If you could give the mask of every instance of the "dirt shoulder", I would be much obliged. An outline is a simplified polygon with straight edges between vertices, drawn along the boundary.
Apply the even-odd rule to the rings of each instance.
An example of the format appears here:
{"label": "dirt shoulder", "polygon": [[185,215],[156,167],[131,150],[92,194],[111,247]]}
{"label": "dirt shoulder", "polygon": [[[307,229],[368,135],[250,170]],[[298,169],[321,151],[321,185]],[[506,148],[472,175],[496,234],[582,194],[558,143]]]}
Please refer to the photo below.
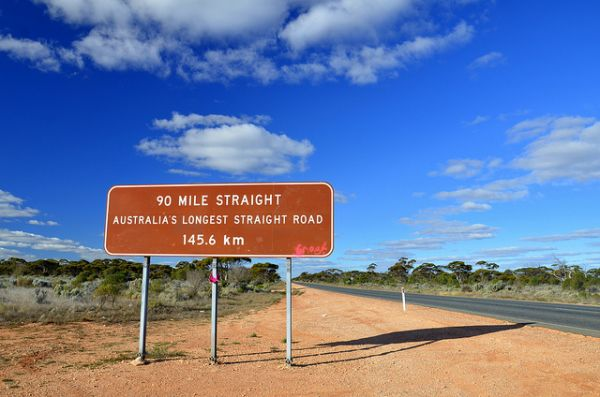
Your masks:
{"label": "dirt shoulder", "polygon": [[132,366],[129,361],[137,345],[137,326],[82,323],[63,325],[31,325],[15,327],[0,327],[0,395],[66,395],[71,396],[116,395],[313,396],[428,396],[437,395],[460,396],[571,396],[598,395],[600,391],[600,339],[510,323],[483,317],[409,305],[407,313],[402,312],[401,304],[303,288],[305,293],[294,297],[294,368],[284,366],[285,302],[280,302],[264,310],[225,318],[220,322],[219,333],[220,365],[212,366],[208,364],[210,329],[206,322],[187,320],[152,322],[148,329],[148,347],[161,360],[142,367]]}

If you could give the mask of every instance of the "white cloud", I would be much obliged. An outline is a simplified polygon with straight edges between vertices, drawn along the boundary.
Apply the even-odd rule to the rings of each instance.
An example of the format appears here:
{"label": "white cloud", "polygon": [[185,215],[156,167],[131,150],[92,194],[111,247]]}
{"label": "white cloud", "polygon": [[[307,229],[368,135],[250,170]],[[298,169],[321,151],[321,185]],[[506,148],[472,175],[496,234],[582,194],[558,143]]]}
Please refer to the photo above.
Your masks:
{"label": "white cloud", "polygon": [[334,198],[335,202],[342,204],[347,204],[349,201],[350,200],[350,196],[338,191],[337,190],[334,194]]}
{"label": "white cloud", "polygon": [[29,219],[28,224],[38,226],[58,226],[59,224],[58,222],[52,221],[46,221],[34,220],[30,220]]}
{"label": "white cloud", "polygon": [[526,247],[508,246],[510,247],[505,247],[485,249],[478,251],[475,255],[483,257],[495,258],[504,257],[512,257],[530,253],[535,252],[551,251],[556,250],[556,248],[550,247]]}
{"label": "white cloud", "polygon": [[518,142],[527,139],[532,138],[546,131],[551,124],[555,118],[549,116],[545,116],[532,119],[525,120],[516,124],[508,130],[509,140],[511,142]]}
{"label": "white cloud", "polygon": [[57,47],[45,42],[28,39],[21,39],[14,38],[10,35],[0,35],[0,52],[6,52],[10,58],[31,63],[33,67],[45,72],[59,72],[63,64],[73,65],[79,68],[83,67],[83,61],[80,54],[71,49]]}
{"label": "white cloud", "polygon": [[565,136],[572,135],[585,126],[595,122],[594,118],[575,116],[564,116],[560,117],[554,116],[544,116],[536,118],[529,119],[519,122],[508,130],[509,142],[513,143],[518,142],[539,136],[539,135],[546,134],[552,131],[561,131],[557,134]]}
{"label": "white cloud", "polygon": [[497,66],[505,61],[505,57],[502,53],[494,51],[483,55],[479,57],[469,64],[468,69],[473,71],[474,70],[484,68],[488,68]]}
{"label": "white cloud", "polygon": [[0,258],[5,258],[12,257],[16,256],[21,255],[21,252],[17,250],[2,248],[4,247],[0,247]]}
{"label": "white cloud", "polygon": [[313,82],[317,82],[325,79],[333,73],[328,66],[322,63],[315,61],[311,62],[286,65],[282,65],[281,72],[285,80],[291,83],[299,83],[306,80]]}
{"label": "white cloud", "polygon": [[517,117],[521,117],[526,115],[531,112],[529,109],[519,109],[515,111],[501,113],[497,115],[497,120],[502,121],[506,121]]}
{"label": "white cloud", "polygon": [[87,0],[34,0],[35,2],[45,4],[48,8],[49,13],[56,19],[63,19],[69,23],[78,24],[88,24],[111,23],[121,24],[125,23],[131,19],[131,13],[125,2],[118,0],[105,0],[101,1]]}
{"label": "white cloud", "polygon": [[52,71],[56,72],[60,70],[60,60],[52,49],[44,43],[27,39],[16,39],[9,35],[7,36],[0,35],[0,52],[5,52],[12,58],[19,60],[31,62],[35,68],[44,71]]}
{"label": "white cloud", "polygon": [[494,158],[487,163],[487,167],[490,169],[494,169],[497,168],[502,165],[503,162],[502,159],[496,158]]}
{"label": "white cloud", "polygon": [[487,211],[491,209],[491,205],[484,203],[478,203],[471,201],[467,201],[463,203],[460,205],[461,209],[468,212],[469,211]]}
{"label": "white cloud", "polygon": [[266,44],[261,42],[256,45],[240,48],[217,49],[205,51],[203,55],[199,57],[189,52],[187,56],[183,58],[178,70],[178,73],[183,77],[194,81],[207,82],[225,82],[240,78],[249,78],[254,79],[264,84],[270,83],[279,77],[280,73],[275,63],[261,53],[264,49]]}
{"label": "white cloud", "polygon": [[155,127],[172,131],[176,131],[198,126],[211,127],[223,125],[235,125],[247,123],[260,124],[265,124],[270,121],[270,117],[263,115],[238,117],[218,114],[201,115],[194,113],[184,115],[174,111],[170,119],[156,119],[152,122]]}
{"label": "white cloud", "polygon": [[111,26],[120,28],[135,25],[146,27],[153,25],[166,35],[178,33],[185,37],[197,39],[209,39],[235,37],[256,34],[260,32],[274,32],[286,17],[287,1],[277,0],[230,1],[224,2],[214,1],[165,0],[161,1],[143,0],[35,0],[38,2],[46,4],[52,16],[74,25]]}
{"label": "white cloud", "polygon": [[441,207],[427,208],[419,210],[416,217],[404,217],[400,219],[401,223],[415,226],[429,223],[433,220],[436,221],[450,215],[472,212],[484,212],[492,209],[492,205],[485,203],[481,203],[473,201],[466,201],[458,205]]}
{"label": "white cloud", "polygon": [[[527,173],[511,179],[500,179],[481,186],[466,187],[450,191],[439,192],[434,196],[440,199],[454,199],[458,201],[511,201],[525,198],[529,193],[529,185],[560,181],[581,182],[600,180],[600,123],[597,119],[575,116],[545,116],[519,122],[507,131],[510,142],[530,140],[520,155],[508,163],[510,168],[527,171]],[[471,176],[477,173],[481,164],[470,160],[449,160],[446,169],[440,172],[448,175]],[[498,168],[503,162],[499,159],[493,159],[486,164],[488,169]],[[432,175],[440,174],[435,171]]]}
{"label": "white cloud", "polygon": [[399,17],[403,13],[411,10],[416,1],[412,0],[333,0],[322,2],[317,2],[305,12],[300,15],[285,26],[280,35],[290,46],[293,50],[298,51],[317,44],[328,43],[346,42],[359,38],[370,37],[374,39],[377,35],[378,28],[386,27],[391,21]]}
{"label": "white cloud", "polygon": [[422,37],[420,36],[392,47],[381,46],[377,47],[364,46],[359,49],[346,49],[338,47],[329,60],[329,65],[337,75],[343,75],[350,79],[353,83],[360,84],[375,83],[378,79],[378,75],[384,71],[405,67],[407,63],[429,56],[436,52],[443,50],[451,46],[468,42],[473,34],[473,27],[461,21],[449,34],[442,36]]}
{"label": "white cloud", "polygon": [[454,159],[448,160],[445,166],[439,171],[433,171],[428,174],[431,176],[436,176],[443,175],[453,177],[459,179],[466,179],[481,174],[485,169],[492,170],[498,167],[502,164],[502,159],[495,158],[488,161],[486,161],[475,159]]}
{"label": "white cloud", "polygon": [[522,239],[526,241],[547,242],[555,242],[575,240],[582,239],[595,239],[600,238],[600,229],[597,228],[593,229],[582,229],[567,233],[550,235],[542,236],[538,236],[526,237]]}
{"label": "white cloud", "polygon": [[438,192],[435,197],[441,199],[454,199],[462,202],[471,201],[514,201],[526,197],[529,193],[527,186],[531,181],[527,178],[515,178],[511,179],[498,180],[481,186],[463,188],[452,191],[446,191]]}
{"label": "white cloud", "polygon": [[413,220],[405,217],[401,222],[422,228],[415,233],[418,237],[410,239],[403,239],[383,242],[375,248],[357,249],[350,249],[345,252],[349,260],[368,260],[372,261],[383,260],[393,260],[403,256],[413,256],[411,251],[419,251],[438,250],[443,248],[448,244],[464,241],[490,239],[494,237],[497,228],[482,224],[472,224],[459,221],[449,221],[441,219]]}
{"label": "white cloud", "polygon": [[[43,70],[59,71],[64,64],[73,64],[81,68],[87,62],[106,70],[141,70],[164,76],[175,74],[191,81],[229,82],[234,79],[249,78],[265,84],[275,81],[297,82],[307,80],[346,78],[357,84],[374,83],[384,74],[393,76],[410,63],[455,45],[469,41],[473,34],[472,26],[449,15],[437,22],[430,11],[434,4],[418,0],[262,0],[247,1],[131,0],[33,0],[44,5],[53,19],[72,26],[77,36],[68,47],[54,47],[41,41],[0,36],[0,51],[8,52],[15,59],[26,60]],[[462,3],[450,3],[451,8],[462,8]]]}
{"label": "white cloud", "polygon": [[488,121],[490,119],[489,116],[487,116],[477,115],[475,118],[465,124],[472,126],[478,125]]}
{"label": "white cloud", "polygon": [[460,201],[467,200],[503,201],[512,201],[526,197],[528,194],[528,189],[521,189],[509,191],[506,191],[498,189],[492,189],[485,187],[480,187],[476,188],[468,188],[458,189],[454,191],[443,191],[436,194],[436,197],[442,199],[455,199]]}
{"label": "white cloud", "polygon": [[305,160],[314,150],[313,145],[307,140],[297,141],[285,135],[271,133],[262,126],[250,123],[241,124],[225,124],[210,128],[190,128],[177,137],[165,136],[155,139],[143,139],[136,148],[146,155],[165,157],[172,160],[177,160],[199,169],[210,169],[235,175],[251,173],[269,175],[287,174],[295,169],[303,170]]}
{"label": "white cloud", "polygon": [[77,242],[72,240],[49,237],[22,231],[16,231],[5,229],[0,229],[0,247],[19,248],[27,248],[35,250],[47,251],[64,252],[77,254],[83,257],[100,257],[105,255],[103,249],[96,249],[84,246]]}
{"label": "white cloud", "polygon": [[28,207],[22,207],[23,199],[17,197],[6,191],[0,190],[0,218],[32,217],[38,214],[39,210]]}
{"label": "white cloud", "polygon": [[93,60],[95,64],[101,68],[109,70],[125,70],[129,69],[150,71],[163,75],[170,74],[170,69],[162,54],[165,50],[177,48],[176,44],[160,37],[146,37],[141,33],[131,29],[117,29],[95,28],[85,37],[73,43],[73,47],[79,55],[86,56]]}
{"label": "white cloud", "polygon": [[600,179],[600,121],[591,118],[571,117],[563,117],[555,119],[544,128],[539,130],[538,134],[545,134],[528,144],[523,154],[514,160],[512,164],[517,168],[529,171],[531,176],[541,183],[559,180],[566,180],[582,182]]}
{"label": "white cloud", "polygon": [[497,229],[493,227],[482,224],[470,224],[459,221],[435,220],[436,221],[431,221],[427,227],[417,232],[418,235],[428,235],[439,236],[448,242],[455,241],[459,241],[485,239],[494,237],[494,233]]}
{"label": "white cloud", "polygon": [[[336,268],[340,265],[338,263],[328,259],[322,258],[294,258],[294,273],[302,271],[298,269],[325,269]],[[280,268],[284,268],[283,264]]]}
{"label": "white cloud", "polygon": [[454,159],[448,161],[447,164],[441,172],[441,174],[457,178],[468,178],[479,174],[484,166],[484,162],[480,160],[472,159]]}
{"label": "white cloud", "polygon": [[192,176],[197,177],[203,176],[207,175],[202,173],[201,172],[188,170],[170,168],[167,172],[171,174],[181,175],[188,176]]}
{"label": "white cloud", "polygon": [[[96,249],[84,246],[76,241],[44,236],[27,232],[4,229],[0,229],[0,257],[21,254],[14,248],[23,248],[36,250],[66,252],[78,254],[87,257],[95,257],[104,256],[104,251],[100,249]],[[27,217],[32,217],[38,214],[38,210],[27,207],[22,207],[23,199],[19,198],[8,192],[0,190],[0,218]],[[32,219],[27,223],[36,226],[56,226],[59,224],[54,221],[43,221]]]}

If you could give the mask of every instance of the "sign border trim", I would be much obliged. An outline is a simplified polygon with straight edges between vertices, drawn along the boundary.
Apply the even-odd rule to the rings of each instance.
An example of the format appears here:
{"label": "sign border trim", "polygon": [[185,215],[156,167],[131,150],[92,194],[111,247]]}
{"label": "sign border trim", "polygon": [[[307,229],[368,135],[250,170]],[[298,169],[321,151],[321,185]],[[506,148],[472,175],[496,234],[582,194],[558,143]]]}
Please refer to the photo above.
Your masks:
{"label": "sign border trim", "polygon": [[[333,253],[334,247],[334,208],[335,196],[333,186],[329,183],[322,180],[317,182],[268,182],[246,183],[205,183],[183,184],[139,184],[117,185],[112,186],[107,193],[107,197],[103,247],[105,252],[111,256],[146,256],[169,257],[239,257],[262,258],[324,258],[329,256]],[[109,218],[110,193],[117,188],[157,187],[200,186],[208,186],[239,186],[258,185],[262,186],[285,185],[325,185],[330,189],[331,195],[331,248],[326,254],[310,255],[261,255],[257,254],[239,255],[234,254],[225,256],[216,254],[165,254],[143,253],[128,253],[126,254],[110,252],[107,248],[107,234]]]}

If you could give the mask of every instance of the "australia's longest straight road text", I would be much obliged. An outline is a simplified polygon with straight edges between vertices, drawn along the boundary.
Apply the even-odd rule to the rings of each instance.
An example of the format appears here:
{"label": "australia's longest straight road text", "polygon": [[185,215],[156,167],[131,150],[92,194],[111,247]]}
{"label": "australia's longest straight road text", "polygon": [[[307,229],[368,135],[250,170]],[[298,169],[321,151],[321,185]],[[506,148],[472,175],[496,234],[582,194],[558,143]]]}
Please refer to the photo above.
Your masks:
{"label": "australia's longest straight road text", "polygon": [[[439,296],[416,294],[406,294],[407,303],[412,304],[482,315],[517,322],[531,322],[532,324],[591,336],[600,337],[600,306],[590,306],[523,301],[460,297]],[[401,300],[401,292],[372,290],[324,285],[298,283],[305,286],[328,291],[388,300]]]}

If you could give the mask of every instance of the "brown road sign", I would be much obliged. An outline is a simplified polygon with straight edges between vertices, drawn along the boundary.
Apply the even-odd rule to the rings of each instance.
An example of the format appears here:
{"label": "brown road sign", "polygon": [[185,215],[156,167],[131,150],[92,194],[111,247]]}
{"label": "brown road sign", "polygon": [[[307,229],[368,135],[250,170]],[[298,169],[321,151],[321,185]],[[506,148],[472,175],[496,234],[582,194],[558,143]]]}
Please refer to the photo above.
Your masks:
{"label": "brown road sign", "polygon": [[190,185],[136,185],[114,186],[108,193],[104,244],[106,252],[111,255],[158,256],[285,257],[327,257],[333,250],[333,189],[329,184],[322,182],[309,183],[196,184]]}

